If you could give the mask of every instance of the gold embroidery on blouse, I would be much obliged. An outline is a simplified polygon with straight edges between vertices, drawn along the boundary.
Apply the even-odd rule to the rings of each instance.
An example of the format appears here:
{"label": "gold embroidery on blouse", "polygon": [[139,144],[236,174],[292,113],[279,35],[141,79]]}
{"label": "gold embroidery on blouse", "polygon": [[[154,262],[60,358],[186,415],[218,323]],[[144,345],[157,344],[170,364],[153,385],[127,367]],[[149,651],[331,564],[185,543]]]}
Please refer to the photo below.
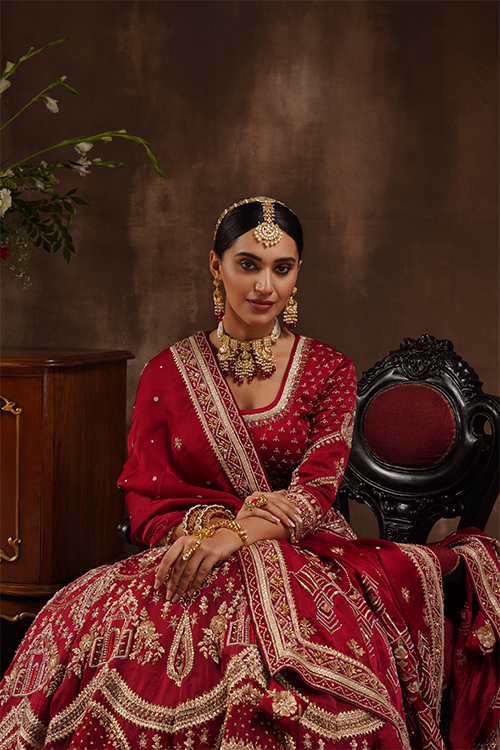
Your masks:
{"label": "gold embroidery on blouse", "polygon": [[283,389],[281,396],[277,404],[271,408],[257,413],[250,413],[242,415],[246,423],[256,422],[267,421],[277,416],[281,419],[288,412],[301,377],[312,340],[301,335],[297,344],[296,349]]}

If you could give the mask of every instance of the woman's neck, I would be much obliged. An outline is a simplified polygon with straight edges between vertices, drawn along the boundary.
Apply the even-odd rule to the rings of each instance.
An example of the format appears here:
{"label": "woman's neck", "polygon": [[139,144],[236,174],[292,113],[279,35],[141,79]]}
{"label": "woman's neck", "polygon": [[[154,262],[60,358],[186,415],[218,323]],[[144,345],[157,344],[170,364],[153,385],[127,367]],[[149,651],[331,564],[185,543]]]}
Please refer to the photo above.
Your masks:
{"label": "woman's neck", "polygon": [[270,335],[273,330],[275,322],[274,318],[269,322],[262,326],[253,326],[246,323],[240,318],[230,312],[226,312],[223,319],[223,324],[224,332],[231,337],[240,341],[247,341],[262,338]]}

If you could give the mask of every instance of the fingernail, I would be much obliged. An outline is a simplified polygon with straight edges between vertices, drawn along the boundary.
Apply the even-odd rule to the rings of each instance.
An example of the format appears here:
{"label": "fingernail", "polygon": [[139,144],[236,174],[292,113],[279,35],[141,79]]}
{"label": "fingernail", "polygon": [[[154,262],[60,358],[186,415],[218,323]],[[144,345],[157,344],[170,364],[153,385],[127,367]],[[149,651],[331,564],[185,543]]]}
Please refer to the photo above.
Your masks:
{"label": "fingernail", "polygon": [[172,599],[172,603],[176,603],[179,599],[180,598],[178,594],[176,593],[173,597]]}
{"label": "fingernail", "polygon": [[158,579],[155,579],[154,584],[154,589],[156,590],[160,587],[161,583]]}
{"label": "fingernail", "polygon": [[169,601],[171,600],[172,596],[172,592],[169,590],[167,590],[166,596],[166,600]]}
{"label": "fingernail", "polygon": [[280,519],[276,517],[273,515],[272,517],[275,523],[280,523]]}
{"label": "fingernail", "polygon": [[288,525],[294,528],[295,528],[295,523],[290,519],[288,519]]}

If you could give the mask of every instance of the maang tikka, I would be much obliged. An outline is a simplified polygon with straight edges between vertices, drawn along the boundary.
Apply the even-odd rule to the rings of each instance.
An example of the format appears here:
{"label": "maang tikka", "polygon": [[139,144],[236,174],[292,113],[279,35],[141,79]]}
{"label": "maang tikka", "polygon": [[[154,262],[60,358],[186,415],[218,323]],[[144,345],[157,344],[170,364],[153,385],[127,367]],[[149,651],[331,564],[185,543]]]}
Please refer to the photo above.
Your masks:
{"label": "maang tikka", "polygon": [[261,198],[264,220],[258,224],[253,233],[256,240],[263,243],[266,248],[277,244],[281,241],[283,234],[282,230],[275,222],[275,216],[273,200],[268,198]]}
{"label": "maang tikka", "polygon": [[274,205],[278,204],[283,206],[293,214],[293,211],[281,201],[267,197],[256,197],[246,198],[231,205],[222,212],[218,219],[214,229],[214,242],[216,241],[217,233],[220,225],[224,218],[234,209],[240,206],[253,203],[261,203],[264,216],[264,220],[254,230],[254,236],[258,242],[262,242],[267,247],[277,244],[282,239],[282,231],[275,221]]}

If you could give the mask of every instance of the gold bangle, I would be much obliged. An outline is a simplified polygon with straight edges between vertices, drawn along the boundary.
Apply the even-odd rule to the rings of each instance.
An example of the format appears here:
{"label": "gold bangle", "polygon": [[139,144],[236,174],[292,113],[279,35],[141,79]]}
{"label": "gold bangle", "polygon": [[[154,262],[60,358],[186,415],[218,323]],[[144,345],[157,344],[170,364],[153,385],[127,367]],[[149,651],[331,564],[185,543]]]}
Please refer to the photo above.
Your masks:
{"label": "gold bangle", "polygon": [[[210,526],[204,531],[207,536],[213,536],[216,530],[220,528],[226,528],[236,533],[240,538],[242,542],[241,549],[245,549],[248,545],[248,538],[246,530],[238,523],[234,521],[224,519],[215,523]],[[214,530],[209,534],[210,530]]]}
{"label": "gold bangle", "polygon": [[183,535],[191,535],[195,524],[198,517],[203,511],[207,506],[202,504],[198,504],[188,509],[186,513],[183,518],[181,527]]}
{"label": "gold bangle", "polygon": [[194,526],[194,530],[198,531],[211,525],[212,520],[214,517],[225,518],[229,520],[234,520],[234,516],[232,512],[228,510],[222,505],[217,504],[215,505],[206,505],[197,517]]}

